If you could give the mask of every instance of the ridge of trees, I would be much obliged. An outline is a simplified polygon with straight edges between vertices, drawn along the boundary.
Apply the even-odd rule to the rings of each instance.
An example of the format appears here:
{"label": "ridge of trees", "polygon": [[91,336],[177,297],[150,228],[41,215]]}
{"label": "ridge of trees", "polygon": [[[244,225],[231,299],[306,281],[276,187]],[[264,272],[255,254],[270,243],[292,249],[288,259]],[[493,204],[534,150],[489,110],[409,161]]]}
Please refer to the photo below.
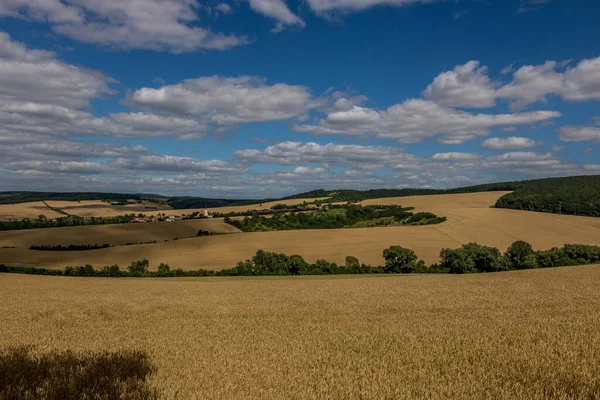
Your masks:
{"label": "ridge of trees", "polygon": [[0,272],[65,276],[110,277],[180,277],[225,276],[314,275],[350,274],[378,274],[437,273],[458,274],[494,272],[591,264],[600,264],[600,246],[575,244],[567,244],[562,247],[535,251],[530,244],[524,241],[515,241],[503,254],[497,248],[473,243],[469,243],[455,249],[442,249],[440,253],[440,262],[429,266],[419,259],[413,250],[399,246],[391,246],[383,251],[384,266],[374,266],[361,264],[356,257],[347,256],[343,265],[321,259],[311,264],[299,255],[290,255],[260,250],[250,259],[238,262],[235,267],[218,271],[201,269],[193,270],[171,269],[168,264],[161,263],[156,271],[149,271],[149,261],[145,259],[133,262],[124,271],[117,265],[106,266],[98,270],[91,265],[68,267],[64,270],[56,270],[40,268],[10,267],[0,264]]}
{"label": "ridge of trees", "polygon": [[496,202],[495,207],[552,213],[600,217],[600,175],[593,176],[578,176],[562,178],[550,178],[527,181],[512,192],[503,196]]}

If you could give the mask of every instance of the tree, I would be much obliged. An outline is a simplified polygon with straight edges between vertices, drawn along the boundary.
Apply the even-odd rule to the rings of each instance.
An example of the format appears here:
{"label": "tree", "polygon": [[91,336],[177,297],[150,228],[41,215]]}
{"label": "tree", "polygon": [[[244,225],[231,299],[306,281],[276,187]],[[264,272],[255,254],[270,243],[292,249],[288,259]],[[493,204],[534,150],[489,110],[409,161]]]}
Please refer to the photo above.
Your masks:
{"label": "tree", "polygon": [[442,249],[440,253],[440,267],[447,269],[449,273],[460,274],[477,272],[476,266],[474,261],[467,250],[464,248],[460,248],[456,249]]}
{"label": "tree", "polygon": [[345,261],[345,266],[347,269],[354,270],[358,269],[360,266],[360,264],[359,259],[353,256],[346,256]]}
{"label": "tree", "polygon": [[128,268],[129,273],[134,276],[147,276],[148,274],[149,261],[147,259],[143,259],[143,260],[132,262],[130,266]]}
{"label": "tree", "polygon": [[165,277],[170,275],[170,266],[167,264],[161,263],[158,267],[158,276]]}
{"label": "tree", "polygon": [[385,271],[389,273],[409,273],[413,272],[416,265],[417,257],[414,251],[400,246],[391,246],[383,251],[383,257],[385,260]]}
{"label": "tree", "polygon": [[509,267],[509,269],[526,269],[532,265],[531,257],[528,258],[528,256],[533,255],[534,251],[531,245],[525,241],[519,240],[510,245],[506,252],[504,256]]}

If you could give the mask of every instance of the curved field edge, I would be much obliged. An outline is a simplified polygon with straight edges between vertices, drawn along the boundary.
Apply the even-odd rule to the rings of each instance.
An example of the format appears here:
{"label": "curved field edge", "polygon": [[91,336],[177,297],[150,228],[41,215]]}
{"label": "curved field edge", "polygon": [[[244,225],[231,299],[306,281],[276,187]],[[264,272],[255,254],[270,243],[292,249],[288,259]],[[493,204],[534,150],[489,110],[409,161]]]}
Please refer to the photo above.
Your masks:
{"label": "curved field edge", "polygon": [[56,253],[31,251],[24,249],[0,249],[0,262],[9,265],[32,266],[48,268],[62,268],[66,266],[91,264],[97,267],[115,264],[125,266],[144,257],[151,261],[151,270],[161,263],[169,264],[171,268],[194,269],[221,269],[233,267],[238,261],[248,259],[259,249],[288,254],[299,254],[311,263],[323,258],[343,265],[346,255],[356,256],[364,264],[378,265],[382,264],[382,250],[392,245],[400,245],[411,249],[428,264],[437,263],[441,248],[455,248],[467,243],[474,242],[498,248],[503,251],[516,240],[524,240],[532,244],[535,249],[545,249],[570,243],[597,245],[600,237],[600,218],[582,217],[490,208],[498,198],[508,192],[478,193],[422,196],[367,200],[364,204],[398,204],[415,207],[416,211],[430,211],[449,219],[440,225],[363,228],[351,228],[332,230],[309,230],[245,233],[192,238],[153,244],[127,246],[81,252]]}
{"label": "curved field edge", "polygon": [[0,282],[0,312],[4,316],[0,329],[0,350],[16,345],[33,346],[33,351],[115,352],[130,349],[144,349],[157,368],[148,383],[167,398],[399,398],[523,399],[596,398],[600,396],[600,332],[596,327],[600,316],[600,295],[596,283],[600,278],[600,265],[473,275],[370,276],[167,279],[145,280],[133,279],[75,278],[5,275]]}

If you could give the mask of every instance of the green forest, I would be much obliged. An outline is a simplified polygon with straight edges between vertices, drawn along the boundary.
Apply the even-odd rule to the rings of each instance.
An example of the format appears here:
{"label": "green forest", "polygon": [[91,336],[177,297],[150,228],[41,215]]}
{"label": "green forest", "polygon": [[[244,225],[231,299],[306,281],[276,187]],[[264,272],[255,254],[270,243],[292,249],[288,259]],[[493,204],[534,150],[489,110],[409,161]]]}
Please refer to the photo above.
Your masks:
{"label": "green forest", "polygon": [[245,232],[306,229],[329,229],[359,227],[388,226],[393,224],[416,225],[426,225],[439,223],[445,221],[446,217],[439,217],[431,213],[412,213],[410,208],[404,208],[400,206],[371,206],[347,205],[333,205],[327,208],[316,211],[303,212],[279,213],[274,214],[270,217],[255,215],[239,220],[226,217],[224,221]]}
{"label": "green forest", "polygon": [[560,178],[551,178],[525,181],[511,193],[501,197],[494,207],[552,213],[576,215],[600,217],[600,176],[595,176],[580,176]]}

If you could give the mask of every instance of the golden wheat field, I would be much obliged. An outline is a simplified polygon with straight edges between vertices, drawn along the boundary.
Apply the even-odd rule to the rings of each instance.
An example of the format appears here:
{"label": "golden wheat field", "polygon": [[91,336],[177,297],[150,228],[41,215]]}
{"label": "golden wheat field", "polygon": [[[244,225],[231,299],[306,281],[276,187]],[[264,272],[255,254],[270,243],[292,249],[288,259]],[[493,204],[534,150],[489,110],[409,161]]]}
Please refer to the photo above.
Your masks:
{"label": "golden wheat field", "polygon": [[47,207],[42,201],[39,202],[33,202],[14,204],[0,204],[0,220],[4,220],[23,219],[27,218],[32,219],[37,219],[41,214],[49,218],[55,218],[65,216],[59,213],[58,213]]}
{"label": "golden wheat field", "polygon": [[67,227],[58,228],[5,231],[0,232],[0,247],[15,247],[19,249],[26,249],[33,245],[63,245],[74,244],[78,245],[93,244],[102,244],[106,243],[112,246],[118,246],[133,243],[161,242],[185,238],[195,237],[200,229],[217,234],[228,234],[240,232],[235,227],[224,223],[222,219],[203,219],[201,220],[190,220],[156,223],[142,223],[102,225]]}
{"label": "golden wheat field", "polygon": [[171,207],[164,205],[152,203],[139,203],[123,205],[114,205],[98,200],[83,200],[81,201],[47,201],[48,206],[59,209],[69,214],[84,217],[88,216],[93,217],[101,217],[121,215],[133,213],[155,214],[164,212],[169,214]]}
{"label": "golden wheat field", "polygon": [[147,350],[157,369],[150,382],[166,399],[445,399],[595,399],[600,393],[600,265],[458,276],[440,275],[237,278],[130,279],[54,277],[0,274],[0,350],[14,345],[32,345],[35,352],[71,350],[78,352],[135,349]]}
{"label": "golden wheat field", "polygon": [[[137,214],[142,213],[149,215],[155,215],[159,213],[165,213],[169,215],[177,215],[189,214],[198,210],[200,208],[188,209],[172,209],[170,206],[152,203],[145,203],[122,205],[111,205],[105,202],[98,200],[86,200],[82,201],[49,201],[47,202],[51,207],[59,209],[69,214],[83,217],[87,216],[100,217],[104,217],[128,214],[133,213]],[[276,204],[286,204],[291,205],[300,204],[305,201],[310,202],[325,198],[309,198],[307,199],[292,199],[261,203],[250,205],[209,208],[210,212],[228,213],[231,212],[244,212],[250,210],[257,210],[268,209]],[[0,217],[2,214],[2,206],[0,206]],[[17,212],[13,215],[20,215]],[[24,217],[14,217],[17,218],[26,218]]]}
{"label": "golden wheat field", "polygon": [[[90,264],[99,267],[116,263],[124,267],[137,259],[148,258],[153,269],[160,263],[167,263],[173,268],[193,269],[202,268],[212,269],[231,268],[239,261],[250,257],[259,249],[301,255],[312,263],[320,257],[343,264],[346,255],[355,255],[365,264],[378,265],[382,263],[381,251],[391,245],[399,245],[413,249],[417,255],[428,263],[438,262],[440,248],[454,248],[473,241],[505,250],[513,242],[520,239],[528,241],[537,249],[544,249],[571,243],[598,245],[600,238],[600,218],[550,214],[513,210],[489,208],[504,192],[481,193],[408,197],[372,200],[367,203],[391,203],[414,207],[418,210],[429,211],[448,217],[448,221],[438,225],[422,226],[401,226],[324,230],[305,230],[247,233],[191,238],[153,244],[114,247],[100,250],[69,252],[49,252],[31,251],[24,248],[0,249],[0,263],[16,265],[32,265],[49,268],[61,268],[68,265],[81,265]],[[44,235],[61,237],[61,231],[72,228],[54,228],[42,230]],[[84,227],[80,239],[81,243],[86,241],[97,242],[96,236],[88,238],[85,233],[89,227]],[[158,230],[168,227],[170,223],[144,224]],[[17,234],[25,236],[42,234],[37,232],[29,231]],[[141,242],[133,237],[127,242]],[[17,233],[7,232],[7,238]],[[69,245],[68,241],[65,237],[62,244]]]}

